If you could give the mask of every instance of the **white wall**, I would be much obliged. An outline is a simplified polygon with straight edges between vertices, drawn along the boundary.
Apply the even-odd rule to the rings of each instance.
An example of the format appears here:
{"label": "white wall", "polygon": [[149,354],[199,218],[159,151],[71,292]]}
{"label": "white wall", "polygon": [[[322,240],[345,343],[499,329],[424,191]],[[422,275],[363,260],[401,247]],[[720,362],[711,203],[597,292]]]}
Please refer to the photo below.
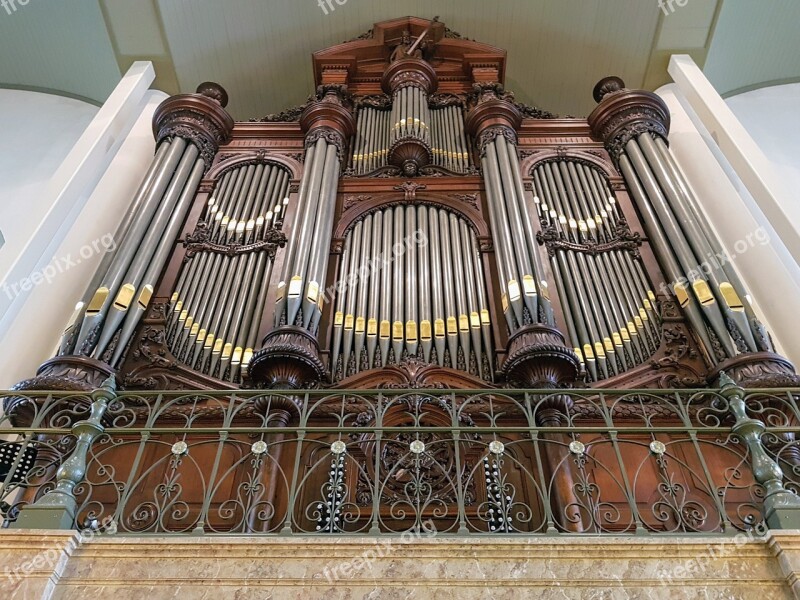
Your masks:
{"label": "white wall", "polygon": [[764,88],[729,97],[726,102],[739,120],[759,146],[773,165],[776,174],[782,179],[789,190],[794,192],[795,202],[783,208],[800,222],[800,83],[795,83]]}
{"label": "white wall", "polygon": [[99,109],[97,106],[65,97],[35,92],[0,89],[0,190],[0,230],[7,241],[0,251],[0,281],[2,281],[9,268],[24,247],[48,208],[45,191],[48,182]]}

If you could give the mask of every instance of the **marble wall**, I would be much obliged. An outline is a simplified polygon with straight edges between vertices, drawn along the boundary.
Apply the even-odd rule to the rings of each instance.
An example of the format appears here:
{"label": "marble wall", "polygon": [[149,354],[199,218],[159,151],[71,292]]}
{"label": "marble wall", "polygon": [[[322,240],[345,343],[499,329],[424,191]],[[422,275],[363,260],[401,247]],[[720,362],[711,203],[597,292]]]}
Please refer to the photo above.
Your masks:
{"label": "marble wall", "polygon": [[694,537],[485,537],[469,539],[425,536],[400,538],[170,537],[98,536],[88,540],[72,532],[11,530],[0,533],[0,558],[4,570],[0,584],[0,597],[10,600],[115,600],[318,599],[491,599],[520,598],[608,600],[623,599],[680,599],[771,600],[800,598],[800,531],[769,532],[766,536]]}

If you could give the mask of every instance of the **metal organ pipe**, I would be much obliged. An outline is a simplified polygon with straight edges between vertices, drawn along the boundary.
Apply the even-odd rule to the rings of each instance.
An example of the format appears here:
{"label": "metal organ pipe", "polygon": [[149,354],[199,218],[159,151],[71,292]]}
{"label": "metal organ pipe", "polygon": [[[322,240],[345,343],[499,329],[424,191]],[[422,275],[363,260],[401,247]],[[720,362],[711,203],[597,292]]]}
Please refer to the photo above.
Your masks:
{"label": "metal organ pipe", "polygon": [[517,323],[521,322],[521,312],[518,297],[512,305],[510,297],[511,292],[516,290],[513,286],[513,278],[511,261],[507,238],[501,224],[500,208],[495,204],[500,195],[497,179],[499,175],[494,169],[486,168],[484,172],[487,189],[490,224],[493,239],[496,240],[496,258],[502,293],[501,301],[502,309],[509,331],[515,331],[518,327]]}
{"label": "metal organ pipe", "polygon": [[[187,142],[181,138],[176,138],[170,146],[163,168],[159,173],[143,202],[137,219],[119,245],[113,261],[104,275],[86,309],[76,343],[79,353],[91,355],[95,353],[96,343],[88,338],[97,336],[111,305],[115,300],[123,283],[124,276],[137,251],[142,249],[141,242],[163,195],[186,148]],[[127,295],[135,294],[127,288]]]}
{"label": "metal organ pipe", "polygon": [[392,349],[394,353],[394,361],[398,363],[401,359],[404,342],[404,294],[400,291],[404,289],[403,281],[405,277],[404,264],[404,253],[396,250],[398,241],[403,239],[404,227],[404,206],[397,206],[394,211],[394,223],[393,268],[393,284],[394,292],[393,296],[392,327]]}
{"label": "metal organ pipe", "polygon": [[364,219],[361,232],[361,252],[358,264],[357,279],[355,286],[352,292],[356,299],[354,337],[354,353],[356,364],[363,364],[361,353],[365,352],[367,312],[370,256],[372,256],[372,215],[368,214]]}
{"label": "metal organ pipe", "polygon": [[[174,96],[161,103],[155,113],[153,121],[157,147],[153,160],[115,234],[116,249],[104,257],[82,302],[78,304],[72,323],[67,327],[59,349],[62,354],[75,353],[108,362],[113,368],[121,359],[136,327],[149,306],[156,280],[178,235],[204,171],[211,162],[219,144],[229,139],[233,128],[233,119],[223,110],[228,94],[217,84],[203,83],[195,93]],[[189,121],[184,114],[190,105],[193,115]]]}
{"label": "metal organ pipe", "polygon": [[[630,255],[616,250],[602,253],[597,258],[604,274],[604,281],[610,282],[608,296],[613,296],[612,306],[618,330],[612,333],[615,346],[623,345],[632,364],[637,364],[646,356],[655,350],[655,347],[646,348],[631,319],[638,311],[639,294],[630,292],[631,275],[627,267],[631,259]],[[591,174],[587,177],[585,172],[587,167],[579,163],[570,170],[577,175],[576,185],[587,201],[587,222],[594,225],[589,228],[593,235],[592,239],[597,242],[604,243],[611,241],[614,236],[607,218],[602,218]],[[631,322],[631,329],[627,326]]]}
{"label": "metal organ pipe", "polygon": [[[664,231],[661,227],[655,214],[647,199],[647,194],[640,182],[627,156],[621,156],[619,161],[620,169],[624,175],[629,188],[640,209],[642,220],[646,234],[651,241],[653,249],[666,276],[672,281],[679,281],[682,276],[681,266],[671,247]],[[694,330],[709,351],[713,347],[705,325],[701,310],[694,297],[686,293],[678,296],[678,300]]]}
{"label": "metal organ pipe", "polygon": [[[612,341],[613,321],[610,317],[608,304],[600,283],[601,278],[590,256],[578,251],[576,256],[584,286],[594,313],[595,322],[601,337],[599,341],[605,351],[610,371],[614,374],[618,373],[616,349]],[[567,195],[562,198],[569,217],[570,229],[572,240],[577,243],[585,243],[584,231],[587,227],[585,222],[581,216],[565,162],[559,160],[558,169],[554,169],[554,174],[560,190],[565,190]],[[599,352],[596,344],[596,354]]]}
{"label": "metal organ pipe", "polygon": [[[585,315],[588,315],[588,308],[585,304],[585,299],[579,294],[574,281],[570,276],[571,266],[567,263],[566,252],[559,247],[551,260],[554,276],[568,321],[567,325],[572,342],[578,346],[573,349],[587,369],[591,378],[597,381],[598,375],[598,366],[594,351],[593,339],[588,330],[588,323]],[[534,172],[534,182],[537,194],[541,201],[542,222],[554,227],[559,236],[567,237],[566,226],[566,217],[558,212],[551,192],[550,175],[540,168]]]}
{"label": "metal organ pipe", "polygon": [[[306,291],[303,301],[303,325],[306,329],[312,324],[312,331],[316,331],[322,308],[325,271],[327,266],[327,257],[330,249],[328,245],[316,244],[311,253],[307,274],[308,282]],[[338,184],[339,167],[336,147],[330,143],[327,148],[327,152],[318,211],[319,215],[315,224],[315,230],[320,233],[328,232],[327,238],[330,239],[335,209],[335,197]]]}
{"label": "metal organ pipe", "polygon": [[369,279],[369,298],[367,316],[367,355],[369,368],[373,368],[375,364],[375,354],[377,347],[378,339],[379,297],[386,292],[379,287],[379,278],[375,269],[380,269],[382,265],[378,258],[381,254],[381,250],[383,230],[383,212],[377,212],[373,214],[372,233],[372,252]]}
{"label": "metal organ pipe", "polygon": [[[340,352],[344,327],[347,295],[346,292],[347,279],[342,276],[339,280],[337,300],[334,316],[334,325],[333,342],[331,358],[332,369],[336,372],[341,355]],[[350,273],[350,258],[352,241],[350,238],[346,238],[344,245],[340,269],[340,273],[346,276]]]}
{"label": "metal organ pipe", "polygon": [[308,253],[314,233],[314,225],[318,216],[321,182],[328,152],[328,145],[321,136],[316,142],[316,150],[313,161],[307,168],[311,168],[311,175],[307,190],[307,197],[297,199],[301,208],[302,219],[299,230],[295,230],[298,237],[297,252],[293,258],[293,263],[287,263],[287,276],[288,282],[286,324],[294,325],[302,305],[306,284],[305,278],[308,264]]}
{"label": "metal organ pipe", "polygon": [[416,210],[414,206],[409,205],[405,207],[405,235],[403,239],[407,278],[406,287],[406,317],[405,330],[406,350],[409,356],[416,356],[419,343],[417,306],[418,288],[421,283],[417,275],[417,249],[415,241],[415,234],[417,229],[416,218]]}
{"label": "metal organ pipe", "polygon": [[711,260],[716,254],[707,235],[707,229],[701,228],[698,222],[698,215],[691,210],[691,201],[680,189],[663,155],[657,148],[651,135],[641,135],[638,142],[662,189],[669,201],[669,205],[675,215],[684,234],[696,256],[701,259],[698,264],[707,264],[707,276],[712,286],[712,290],[730,328],[738,329],[738,335],[733,336],[742,339],[744,347],[736,350],[754,352],[758,350],[744,307],[743,290],[737,290],[728,280],[727,274],[716,262]]}
{"label": "metal organ pipe", "polygon": [[[655,144],[664,160],[669,175],[676,184],[686,206],[690,212],[694,222],[702,231],[710,246],[714,256],[724,255],[721,243],[709,226],[693,194],[668,147],[662,138],[656,136]],[[759,350],[764,351],[774,352],[769,336],[762,324],[758,320],[748,299],[746,289],[732,265],[727,260],[723,260],[720,266],[735,292],[745,302],[741,302],[748,321],[752,327]]]}
{"label": "metal organ pipe", "polygon": [[421,205],[416,208],[417,216],[417,225],[421,242],[419,249],[418,297],[419,301],[419,337],[425,362],[430,362],[431,353],[433,346],[433,332],[431,316],[431,287],[429,283],[431,279],[431,266],[430,243],[428,221],[428,207]]}
{"label": "metal organ pipe", "polygon": [[76,309],[75,316],[66,327],[62,337],[58,354],[63,355],[76,351],[76,338],[86,307],[101,284],[104,276],[116,255],[119,243],[124,240],[140,209],[153,183],[162,168],[172,140],[167,139],[159,144],[156,153],[132,202],[114,234],[115,248],[107,250],[101,260],[100,264]]}
{"label": "metal organ pipe", "polygon": [[[634,260],[629,253],[619,250],[615,250],[607,254],[603,254],[603,258],[610,262],[609,271],[614,271],[620,275],[618,279],[628,309],[626,322],[619,332],[624,343],[629,336],[635,351],[639,351],[643,357],[656,351],[660,342],[660,320],[656,313],[654,304],[656,300],[639,261]],[[611,191],[597,172],[579,163],[578,168],[586,187],[590,192],[588,196],[595,214],[595,220],[599,227],[599,234],[607,241],[613,239],[618,222],[614,209],[616,202]],[[650,325],[649,334],[646,327],[642,327],[643,332],[641,336],[637,327],[636,316],[645,317],[645,323]]]}
{"label": "metal organ pipe", "polygon": [[[631,139],[626,146],[626,154],[644,187],[661,224],[668,236],[684,275],[690,283],[692,294],[695,298],[728,357],[736,356],[737,351],[733,341],[727,330],[722,311],[714,296],[706,279],[698,268],[702,261],[696,259],[674,215],[636,141]],[[681,284],[676,284],[674,289],[682,304],[686,303],[681,294],[688,294],[687,290],[681,288]]]}
{"label": "metal organ pipe", "polygon": [[173,246],[174,241],[179,235],[185,219],[195,195],[195,191],[199,185],[204,171],[204,162],[198,158],[167,225],[146,270],[139,283],[139,291],[135,306],[130,309],[125,317],[115,349],[109,364],[116,365],[121,358],[133,334],[136,327],[146,311],[153,293],[159,275],[165,265]]}
{"label": "metal organ pipe", "polygon": [[393,210],[391,206],[383,211],[383,236],[381,274],[381,286],[382,294],[380,304],[380,314],[375,318],[379,320],[379,345],[381,356],[381,366],[386,366],[389,356],[389,352],[392,329],[392,300],[399,292],[399,288],[393,287],[392,268],[392,255],[394,223]]}
{"label": "metal organ pipe", "polygon": [[390,142],[390,136],[395,136],[395,129],[393,125],[399,123],[400,108],[397,100],[391,108],[378,108],[371,106],[363,106],[358,110],[357,131],[353,144],[354,148],[351,166],[357,175],[365,175],[385,166]]}
{"label": "metal organ pipe", "polygon": [[[312,178],[312,167],[315,163],[316,149],[317,144],[312,144],[306,149],[305,158],[305,165],[298,193],[298,209],[295,213],[295,218],[291,228],[291,235],[288,242],[285,257],[285,272],[290,277],[289,267],[294,264],[299,244],[299,232],[307,216],[308,211],[305,200],[309,183]],[[278,285],[277,289],[275,309],[275,326],[279,326],[286,313],[288,298],[289,285],[286,280],[287,275],[284,275]],[[294,323],[286,321],[289,326]]]}
{"label": "metal organ pipe", "polygon": [[[772,350],[766,333],[748,304],[746,291],[730,265],[720,264],[714,259],[721,248],[668,147],[670,119],[667,107],[659,97],[649,92],[626,89],[622,80],[612,76],[599,82],[594,91],[598,106],[587,119],[593,134],[604,141],[613,158],[617,161],[635,200],[654,250],[675,296],[703,345],[710,363],[717,365],[740,355]],[[641,284],[641,273],[637,273],[637,283]]]}
{"label": "metal organ pipe", "polygon": [[[171,323],[167,340],[174,355],[183,362],[207,375],[237,383],[246,372],[252,355],[266,299],[265,293],[272,271],[272,259],[267,246],[256,250],[239,252],[232,256],[205,248],[184,265],[172,298],[172,314],[175,322]],[[212,194],[205,220],[210,223],[209,239],[216,244],[242,246],[265,241],[272,226],[273,207],[284,206],[289,184],[289,173],[281,166],[258,163],[235,168],[225,173]]]}
{"label": "metal organ pipe", "polygon": [[[338,274],[339,279],[349,283],[339,292],[334,325],[331,370],[336,381],[370,368],[395,364],[407,356],[449,367],[465,370],[476,376],[490,378],[492,373],[490,321],[475,233],[463,218],[447,210],[425,205],[396,205],[372,210],[355,223],[345,235],[344,255]],[[353,264],[353,256],[359,256],[360,264]],[[461,267],[453,266],[460,257]],[[379,351],[380,361],[374,356]]]}
{"label": "metal organ pipe", "polygon": [[[595,299],[591,281],[588,277],[580,253],[566,252],[566,257],[569,268],[562,276],[573,281],[583,315],[591,341],[594,356],[597,362],[598,371],[600,378],[607,378],[611,373],[609,369],[605,346],[603,342],[604,334],[604,329]],[[545,167],[546,179],[550,193],[550,202],[555,208],[565,236],[568,240],[576,242],[577,222],[565,206],[566,200],[566,192],[558,170],[548,163]]]}
{"label": "metal organ pipe", "polygon": [[[585,250],[557,245],[551,260],[555,279],[570,334],[592,380],[602,379],[622,372],[644,362],[659,348],[660,319],[654,307],[655,297],[639,262],[629,251],[612,247],[626,226],[615,210],[616,202],[602,175],[593,167],[568,159],[560,159],[535,166],[533,171],[534,203],[543,226],[550,227],[560,240],[583,246]],[[597,249],[598,244],[611,245],[607,250]]]}
{"label": "metal organ pipe", "polygon": [[[361,255],[362,234],[363,222],[359,221],[355,227],[353,237],[353,243],[351,247],[351,255],[350,268],[347,274],[346,284],[345,288],[347,300],[346,305],[346,313],[344,321],[343,340],[343,350],[342,354],[345,373],[348,370],[350,362],[350,355],[352,348],[354,336],[356,304],[356,284],[358,277]],[[355,361],[356,366],[359,361]]]}
{"label": "metal organ pipe", "polygon": [[[466,284],[464,271],[460,268],[454,268],[455,295],[457,312],[459,340],[464,359],[464,369],[469,370],[471,345],[470,324],[469,316],[471,311],[467,301]],[[462,255],[461,234],[457,217],[451,212],[449,218],[451,245],[451,256],[453,260]]]}
{"label": "metal organ pipe", "polygon": [[[187,196],[192,197],[199,182],[199,177],[194,177],[187,192],[184,188],[193,172],[200,168],[200,176],[204,167],[203,160],[198,158],[199,151],[193,144],[188,146],[163,197],[158,205],[145,233],[139,240],[138,248],[134,248],[130,261],[122,271],[122,263],[117,263],[120,268],[108,289],[118,289],[112,302],[108,305],[93,354],[96,358],[100,358],[105,352],[129,311],[137,312],[137,305],[141,307],[141,313],[146,309],[152,295],[152,287],[142,287],[142,279],[151,261],[173,213],[182,221],[188,208]],[[182,194],[184,201],[179,207],[178,201]],[[167,257],[161,256],[162,262]]]}
{"label": "metal organ pipe", "polygon": [[428,211],[429,220],[429,236],[431,252],[431,291],[434,332],[434,346],[436,350],[436,355],[438,366],[444,366],[446,339],[446,318],[444,296],[442,285],[442,252],[439,231],[439,217],[437,209],[430,207]]}
{"label": "metal organ pipe", "polygon": [[[203,275],[206,271],[206,266],[209,265],[209,272],[217,272],[219,256],[204,252],[198,261],[191,261],[188,269],[187,284],[186,288],[179,288],[177,294],[173,294],[173,300],[174,304],[173,313],[179,315],[174,324],[174,328],[168,334],[168,341],[173,344],[173,351],[179,358],[183,357],[182,350],[185,340],[190,336],[194,340],[199,333],[199,311],[202,305],[197,296],[200,285],[209,285],[205,289],[205,294],[210,294],[210,281],[203,281]],[[212,194],[215,204],[210,206],[205,221],[210,230],[209,239],[217,239],[220,231],[222,221],[229,210],[232,193],[234,188],[244,169],[238,169],[234,172],[227,172],[222,181]]]}
{"label": "metal organ pipe", "polygon": [[[504,267],[508,278],[504,281],[505,285],[503,304],[505,309],[506,302],[511,307],[515,321],[510,327],[512,333],[525,324],[523,302],[527,301],[529,305],[528,311],[533,304],[534,299],[529,297],[523,300],[521,280],[526,275],[530,278],[530,270],[526,271],[526,264],[517,245],[521,237],[512,233],[511,217],[508,213],[508,205],[509,199],[505,197],[496,153],[493,141],[486,145],[484,158],[484,171],[488,185],[487,192],[489,197],[488,202],[494,206],[492,220],[497,223],[499,235],[495,238],[501,241],[497,244],[504,255]],[[531,311],[531,315],[536,315],[538,311]],[[523,233],[517,230],[516,234]]]}
{"label": "metal organ pipe", "polygon": [[487,295],[484,286],[485,281],[477,237],[474,231],[470,231],[471,249],[470,255],[473,261],[474,276],[474,283],[476,289],[482,337],[484,345],[484,352],[487,359],[489,369],[488,378],[493,379],[494,363],[494,359],[491,335],[491,323],[490,314],[488,308]]}
{"label": "metal organ pipe", "polygon": [[439,209],[439,222],[442,253],[443,275],[443,293],[446,317],[445,324],[447,347],[449,351],[451,364],[458,365],[458,323],[453,274],[453,258],[451,252],[451,247],[448,216],[446,211]]}

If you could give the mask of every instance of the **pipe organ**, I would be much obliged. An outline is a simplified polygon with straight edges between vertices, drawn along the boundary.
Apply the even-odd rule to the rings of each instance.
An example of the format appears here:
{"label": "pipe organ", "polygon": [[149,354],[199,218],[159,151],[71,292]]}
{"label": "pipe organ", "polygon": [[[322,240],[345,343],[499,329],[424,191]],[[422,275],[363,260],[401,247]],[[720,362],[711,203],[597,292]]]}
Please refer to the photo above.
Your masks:
{"label": "pipe organ", "polygon": [[314,54],[315,91],[302,106],[247,122],[235,122],[224,109],[228,97],[219,85],[208,83],[164,102],[155,117],[156,151],[151,165],[117,231],[117,250],[106,257],[64,333],[58,352],[26,386],[65,378],[77,387],[114,373],[127,388],[360,388],[417,386],[558,388],[704,386],[715,382],[723,370],[740,382],[793,382],[794,366],[777,354],[750,303],[748,293],[730,261],[710,261],[723,249],[669,148],[669,114],[660,99],[652,93],[627,89],[619,78],[604,78],[594,91],[598,106],[588,118],[563,118],[521,103],[504,86],[505,51],[455,35],[437,20],[405,18],[377,24],[370,34]]}
{"label": "pipe organ", "polygon": [[[315,92],[300,106],[244,123],[227,114],[225,90],[210,82],[163,102],[155,116],[156,154],[116,233],[117,249],[105,257],[67,327],[58,350],[19,390],[66,390],[85,404],[107,392],[110,375],[125,392],[108,405],[107,420],[146,428],[97,438],[88,471],[98,493],[83,506],[118,506],[128,531],[190,531],[184,517],[197,523],[194,532],[400,532],[432,518],[447,532],[696,532],[709,529],[703,511],[731,516],[765,488],[738,481],[748,450],[709,439],[702,426],[719,426],[729,411],[703,401],[736,396],[731,380],[750,388],[797,386],[794,366],[776,352],[732,263],[717,259],[723,248],[669,148],[669,113],[659,97],[607,77],[593,91],[598,105],[588,118],[562,118],[519,102],[503,85],[506,52],[456,35],[437,21],[406,17],[376,24],[368,34],[314,54]],[[28,398],[5,397],[4,410],[16,424],[31,422]],[[691,391],[688,403],[668,392],[655,399],[643,389],[718,388],[715,395]],[[103,427],[81,420],[83,450]],[[42,465],[56,445],[48,433],[38,434]],[[737,426],[757,429],[739,398]],[[796,469],[800,461],[795,447],[780,460]],[[70,406],[57,422],[87,414]],[[765,443],[791,443],[793,433],[780,434]],[[703,445],[710,460],[687,456]],[[647,430],[656,421],[664,425],[658,434]],[[771,478],[765,455],[759,470]],[[41,472],[57,472],[54,458]]]}

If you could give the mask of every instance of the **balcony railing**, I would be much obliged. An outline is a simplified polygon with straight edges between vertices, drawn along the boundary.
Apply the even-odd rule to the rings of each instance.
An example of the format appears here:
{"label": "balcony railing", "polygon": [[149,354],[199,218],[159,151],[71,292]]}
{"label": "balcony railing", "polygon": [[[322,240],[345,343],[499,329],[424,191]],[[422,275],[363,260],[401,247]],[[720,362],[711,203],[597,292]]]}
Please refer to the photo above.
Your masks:
{"label": "balcony railing", "polygon": [[149,392],[116,393],[111,382],[89,394],[4,392],[6,413],[2,418],[6,441],[0,442],[0,458],[6,467],[0,491],[5,527],[50,527],[108,529],[127,534],[387,534],[427,530],[457,535],[528,534],[724,534],[749,529],[765,521],[772,527],[787,526],[800,510],[800,449],[795,437],[800,422],[799,389],[741,390],[730,381],[719,390],[566,390],[453,390]]}

